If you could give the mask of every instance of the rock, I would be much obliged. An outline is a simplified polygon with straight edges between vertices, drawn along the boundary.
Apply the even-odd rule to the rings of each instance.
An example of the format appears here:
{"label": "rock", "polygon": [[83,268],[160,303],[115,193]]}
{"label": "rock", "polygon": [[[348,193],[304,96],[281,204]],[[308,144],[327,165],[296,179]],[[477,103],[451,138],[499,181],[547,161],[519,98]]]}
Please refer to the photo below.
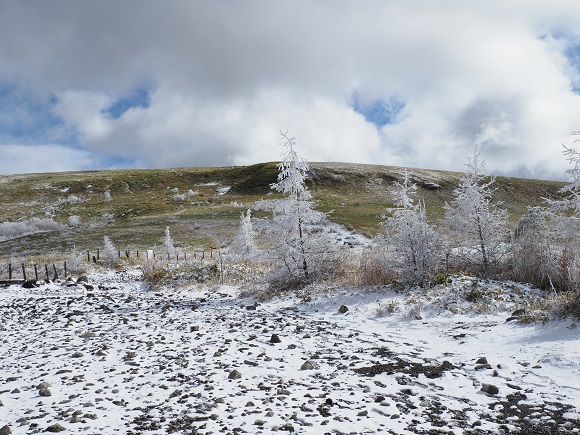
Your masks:
{"label": "rock", "polygon": [[270,343],[274,343],[273,344],[277,343],[281,343],[281,341],[280,337],[276,334],[272,334],[271,338],[270,339]]}
{"label": "rock", "polygon": [[526,311],[523,307],[522,309],[515,310],[515,311],[511,313],[511,316],[518,317],[523,315],[527,312]]}
{"label": "rock", "polygon": [[86,275],[82,275],[78,277],[77,282],[82,283],[88,283],[88,277]]}
{"label": "rock", "polygon": [[429,190],[436,190],[440,189],[440,185],[436,183],[432,182],[424,182],[423,185],[423,187]]}
{"label": "rock", "polygon": [[22,285],[23,288],[31,289],[32,288],[36,288],[37,286],[37,281],[33,280],[26,280]]}
{"label": "rock", "polygon": [[58,423],[57,423],[48,427],[45,431],[46,432],[53,432],[53,433],[57,432],[61,432],[66,430],[63,426]]}
{"label": "rock", "polygon": [[492,369],[492,366],[489,364],[479,364],[475,366],[475,370],[479,371],[481,370]]}
{"label": "rock", "polygon": [[254,422],[254,425],[259,426],[264,426],[266,422],[264,420],[258,419]]}
{"label": "rock", "polygon": [[190,326],[190,332],[196,332],[200,330],[200,329],[199,325],[192,325],[194,326]]}
{"label": "rock", "polygon": [[70,356],[73,358],[80,358],[84,356],[84,354],[82,352],[78,351],[76,352],[75,352]]}
{"label": "rock", "polygon": [[475,363],[476,365],[487,364],[488,364],[488,361],[486,357],[480,357]]}
{"label": "rock", "polygon": [[344,314],[348,312],[349,310],[347,306],[343,305],[341,305],[338,310],[339,313]]}
{"label": "rock", "polygon": [[241,377],[241,373],[237,370],[232,370],[229,375],[228,378],[229,379],[240,379]]}
{"label": "rock", "polygon": [[39,396],[44,397],[48,397],[52,395],[50,390],[48,388],[44,387],[39,390]]}
{"label": "rock", "polygon": [[482,391],[490,395],[496,395],[500,392],[499,391],[498,387],[492,384],[488,384],[484,383],[481,387],[481,391]]}
{"label": "rock", "polygon": [[128,351],[122,359],[126,361],[135,359],[137,355],[137,353],[133,351]]}
{"label": "rock", "polygon": [[315,368],[314,364],[310,361],[306,361],[301,367],[300,370],[311,370],[315,369]]}
{"label": "rock", "polygon": [[0,435],[8,435],[12,433],[11,428],[10,429],[9,425],[4,425],[4,426],[0,428]]}

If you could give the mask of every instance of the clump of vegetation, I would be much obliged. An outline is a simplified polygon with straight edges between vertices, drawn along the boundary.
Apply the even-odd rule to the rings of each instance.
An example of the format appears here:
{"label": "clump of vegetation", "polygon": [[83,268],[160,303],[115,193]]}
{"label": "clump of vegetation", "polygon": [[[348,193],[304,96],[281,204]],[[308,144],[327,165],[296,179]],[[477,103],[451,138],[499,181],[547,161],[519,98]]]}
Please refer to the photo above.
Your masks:
{"label": "clump of vegetation", "polygon": [[208,263],[196,261],[190,262],[180,262],[174,263],[164,259],[146,259],[142,268],[144,280],[148,283],[151,288],[177,288],[189,285],[192,283],[201,284],[216,282],[220,275],[220,270],[218,262],[214,262]]}
{"label": "clump of vegetation", "polygon": [[398,301],[392,300],[394,301],[390,301],[385,304],[383,304],[379,302],[377,307],[375,313],[377,317],[385,317],[386,315],[390,315],[400,311],[400,305]]}

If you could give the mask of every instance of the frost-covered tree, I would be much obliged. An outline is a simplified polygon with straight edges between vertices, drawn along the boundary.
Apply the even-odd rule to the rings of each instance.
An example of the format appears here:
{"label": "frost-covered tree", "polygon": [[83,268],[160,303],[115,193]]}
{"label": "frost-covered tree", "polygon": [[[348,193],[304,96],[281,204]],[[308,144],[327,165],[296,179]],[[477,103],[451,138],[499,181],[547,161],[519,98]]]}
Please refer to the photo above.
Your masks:
{"label": "frost-covered tree", "polygon": [[317,247],[316,236],[311,233],[310,227],[320,222],[325,214],[314,209],[315,204],[305,182],[309,168],[307,161],[299,156],[295,150],[296,140],[285,133],[280,132],[286,150],[281,161],[277,166],[280,171],[277,183],[272,184],[271,188],[287,196],[283,199],[259,201],[256,205],[256,209],[265,209],[273,211],[273,218],[269,230],[273,245],[271,250],[272,254],[283,262],[291,276],[308,279],[314,270],[317,257],[320,253],[320,243]]}
{"label": "frost-covered tree", "polygon": [[528,282],[541,286],[554,279],[555,245],[553,226],[554,215],[547,209],[540,207],[529,207],[527,211],[521,218],[514,233],[514,237],[512,243],[513,271],[515,278],[521,281]]}
{"label": "frost-covered tree", "polygon": [[[576,216],[580,217],[580,153],[578,150],[564,146],[564,150],[563,153],[573,168],[567,170],[566,173],[571,180],[570,184],[568,184],[561,189],[560,192],[568,196],[564,199],[558,201],[550,200],[548,202],[553,210],[558,211],[567,211],[572,210]],[[580,131],[574,134],[580,135]]]}
{"label": "frost-covered tree", "polygon": [[176,249],[175,249],[173,241],[171,237],[169,226],[167,226],[165,230],[164,245],[164,257],[169,260],[171,259],[175,259],[176,257]]}
{"label": "frost-covered tree", "polygon": [[386,239],[389,246],[395,250],[394,262],[395,268],[400,270],[405,281],[417,283],[423,281],[436,270],[441,250],[441,244],[437,234],[427,221],[424,203],[416,202],[413,198],[416,194],[417,186],[410,181],[409,173],[405,170],[402,182],[395,181],[396,189],[394,193],[396,209],[391,215],[385,217]]}
{"label": "frost-covered tree", "polygon": [[468,170],[460,180],[459,185],[454,191],[454,198],[451,204],[445,204],[445,222],[455,236],[454,240],[457,244],[451,253],[458,255],[460,260],[470,260],[481,267],[481,271],[486,277],[491,275],[497,262],[506,252],[505,242],[508,233],[506,228],[507,216],[507,211],[498,207],[502,202],[492,202],[493,186],[496,178],[484,175],[485,161],[481,160],[476,147],[473,158],[468,160],[467,166]]}
{"label": "frost-covered tree", "polygon": [[233,256],[238,257],[244,260],[249,260],[256,256],[258,250],[254,238],[254,233],[253,224],[251,218],[251,211],[249,208],[246,213],[242,212],[240,218],[240,227],[230,247],[230,252]]}
{"label": "frost-covered tree", "polygon": [[[563,187],[560,192],[567,196],[561,200],[548,200],[549,207],[556,214],[556,229],[557,239],[559,243],[559,259],[555,266],[559,266],[559,269],[555,268],[554,273],[559,272],[559,275],[562,279],[562,287],[576,290],[580,290],[580,251],[577,246],[580,246],[580,152],[573,148],[564,146],[563,153],[573,168],[566,170],[566,173],[570,179],[570,183]],[[576,132],[575,135],[580,135],[580,132]],[[579,142],[578,138],[575,142]]]}
{"label": "frost-covered tree", "polygon": [[118,251],[108,236],[104,236],[104,245],[102,253],[102,260],[107,264],[116,264],[119,262],[119,258]]}

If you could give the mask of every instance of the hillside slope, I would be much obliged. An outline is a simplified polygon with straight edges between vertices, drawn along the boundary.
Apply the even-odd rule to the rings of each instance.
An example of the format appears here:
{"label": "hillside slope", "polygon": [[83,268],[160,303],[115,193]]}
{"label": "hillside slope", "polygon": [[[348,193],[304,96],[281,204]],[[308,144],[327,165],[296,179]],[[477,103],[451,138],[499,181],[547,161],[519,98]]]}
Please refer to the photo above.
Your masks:
{"label": "hillside slope", "polygon": [[[242,167],[93,171],[0,176],[0,200],[3,205],[0,222],[26,222],[35,218],[52,218],[63,225],[63,230],[26,235],[11,232],[0,226],[0,256],[17,255],[58,251],[97,249],[102,245],[103,236],[107,234],[120,249],[145,249],[162,244],[165,227],[169,226],[174,240],[186,248],[220,248],[230,241],[238,226],[240,213],[259,199],[274,195],[269,186],[276,181],[278,172],[275,162]],[[328,212],[330,220],[371,236],[380,231],[380,217],[392,204],[393,183],[404,169],[384,166],[340,163],[311,163],[309,184],[321,211]],[[503,202],[514,225],[528,206],[541,205],[544,197],[557,198],[563,182],[497,177],[495,199]],[[420,186],[419,195],[425,202],[430,218],[436,222],[442,217],[444,204],[452,199],[452,193],[462,174],[435,170],[409,169],[413,182]],[[426,187],[425,183],[436,183],[441,187],[435,191]],[[110,202],[104,198],[107,190],[111,196]],[[266,216],[256,212],[255,217]]]}

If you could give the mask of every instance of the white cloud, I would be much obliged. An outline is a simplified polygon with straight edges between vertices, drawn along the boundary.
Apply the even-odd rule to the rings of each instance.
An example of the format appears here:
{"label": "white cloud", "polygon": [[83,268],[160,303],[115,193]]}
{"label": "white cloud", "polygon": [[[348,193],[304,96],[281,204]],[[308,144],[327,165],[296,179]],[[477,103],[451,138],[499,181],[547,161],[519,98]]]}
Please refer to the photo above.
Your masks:
{"label": "white cloud", "polygon": [[[579,77],[564,55],[566,47],[579,41],[580,5],[570,0],[465,2],[457,0],[432,1],[320,1],[234,2],[176,1],[169,3],[147,2],[65,2],[57,0],[30,5],[25,2],[8,2],[0,21],[0,80],[12,80],[43,95],[56,95],[59,101],[52,109],[77,134],[80,142],[95,158],[120,157],[142,167],[243,164],[280,158],[277,130],[289,128],[304,155],[312,160],[339,160],[460,170],[477,142],[491,172],[560,178],[567,164],[560,154],[560,143],[571,141],[569,132],[580,129],[580,97],[570,89]],[[366,101],[394,98],[406,103],[395,124],[377,128],[351,109],[350,100],[354,92]],[[104,113],[115,101],[145,83],[151,92],[149,106],[131,108],[116,120]]]}

